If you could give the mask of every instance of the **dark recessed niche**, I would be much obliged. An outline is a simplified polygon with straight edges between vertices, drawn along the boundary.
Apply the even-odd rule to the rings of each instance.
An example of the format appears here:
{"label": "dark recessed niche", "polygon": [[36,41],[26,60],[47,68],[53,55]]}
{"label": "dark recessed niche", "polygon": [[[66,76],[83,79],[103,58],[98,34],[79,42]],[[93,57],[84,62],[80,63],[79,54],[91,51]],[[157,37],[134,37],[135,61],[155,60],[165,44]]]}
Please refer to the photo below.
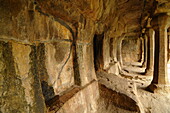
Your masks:
{"label": "dark recessed niche", "polygon": [[103,68],[103,45],[104,33],[102,34],[95,34],[94,36],[93,43],[94,57],[94,63],[95,69],[96,71]]}
{"label": "dark recessed niche", "polygon": [[110,41],[110,57],[113,58],[113,38],[111,38]]}

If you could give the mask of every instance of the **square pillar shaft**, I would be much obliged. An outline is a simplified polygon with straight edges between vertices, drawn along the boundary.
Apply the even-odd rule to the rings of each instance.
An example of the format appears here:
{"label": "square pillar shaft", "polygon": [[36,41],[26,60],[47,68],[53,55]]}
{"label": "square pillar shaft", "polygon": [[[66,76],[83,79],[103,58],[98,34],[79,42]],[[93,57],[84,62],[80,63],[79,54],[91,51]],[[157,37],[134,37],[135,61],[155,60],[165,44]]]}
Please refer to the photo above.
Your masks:
{"label": "square pillar shaft", "polygon": [[159,27],[159,67],[158,71],[159,69],[158,74],[158,84],[167,84],[169,83],[168,79],[167,66],[167,62],[168,58],[167,60],[168,48],[168,44],[167,29],[164,27]]}

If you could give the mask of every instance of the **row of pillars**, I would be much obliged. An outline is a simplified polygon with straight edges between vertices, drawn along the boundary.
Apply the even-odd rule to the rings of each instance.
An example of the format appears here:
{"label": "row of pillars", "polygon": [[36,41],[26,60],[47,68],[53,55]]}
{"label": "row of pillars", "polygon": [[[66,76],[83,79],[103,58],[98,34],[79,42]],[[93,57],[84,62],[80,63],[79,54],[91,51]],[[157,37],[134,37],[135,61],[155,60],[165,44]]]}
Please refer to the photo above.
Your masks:
{"label": "row of pillars", "polygon": [[[170,90],[170,75],[168,75],[168,68],[169,52],[168,54],[169,49],[168,30],[169,27],[170,29],[170,16],[165,13],[163,14],[159,14],[154,17],[153,18],[151,22],[151,26],[149,25],[145,31],[144,36],[144,38],[142,38],[144,47],[143,49],[144,55],[142,55],[143,58],[141,59],[143,63],[143,64],[141,65],[146,67],[145,74],[148,75],[153,75],[153,79],[150,86],[148,87],[150,91],[155,92],[164,91],[169,92]],[[119,42],[116,48],[119,49],[115,52],[117,52],[117,55],[111,55],[115,57],[116,57],[120,64],[120,68],[123,65],[121,55],[121,43],[125,36],[124,35],[119,38],[121,40],[117,41]]]}
{"label": "row of pillars", "polygon": [[[143,41],[142,45],[144,45],[142,50],[144,54],[141,59],[142,66],[144,66],[146,67],[145,74],[148,75],[153,75],[153,79],[149,87],[148,87],[150,91],[155,92],[162,90],[160,91],[170,91],[170,75],[168,75],[168,66],[167,68],[169,57],[169,52],[168,54],[169,49],[168,30],[169,27],[170,29],[170,17],[169,15],[165,13],[160,13],[162,14],[158,14],[152,18],[152,20],[148,22],[152,25],[148,25],[144,33],[145,34],[143,38],[141,40]],[[116,41],[117,43],[117,45],[112,45],[112,44],[109,46],[114,46],[114,47],[109,49],[113,50],[110,52],[106,52],[103,54],[104,58],[104,69],[107,69],[108,66],[110,61],[107,56],[109,55],[105,53],[110,53],[111,56],[113,61],[118,62],[119,62],[119,66],[122,67],[123,64],[121,56],[121,52],[122,40],[124,39],[125,35],[123,35],[117,39],[120,39],[118,40],[116,39],[111,41]],[[104,50],[108,50],[105,48],[104,46]],[[106,45],[108,44],[103,44]]]}

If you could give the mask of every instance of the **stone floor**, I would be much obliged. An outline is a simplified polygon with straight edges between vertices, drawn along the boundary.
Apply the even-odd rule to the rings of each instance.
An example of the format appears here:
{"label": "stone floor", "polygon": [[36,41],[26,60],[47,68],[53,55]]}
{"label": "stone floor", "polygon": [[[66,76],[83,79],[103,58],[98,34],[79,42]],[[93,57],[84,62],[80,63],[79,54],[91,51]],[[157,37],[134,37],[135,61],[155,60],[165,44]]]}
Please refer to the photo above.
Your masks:
{"label": "stone floor", "polygon": [[[98,84],[99,88],[99,93],[100,97],[99,99],[95,98],[98,100],[97,111],[91,112],[89,108],[89,113],[170,113],[170,94],[161,92],[162,93],[152,93],[146,90],[147,86],[151,84],[152,78],[151,76],[137,75],[130,76],[124,75],[119,75],[109,74],[103,71],[99,71],[101,72],[96,72],[98,79],[98,81],[94,81],[90,83],[86,86],[81,88],[82,87],[72,87],[71,89],[59,96],[54,97],[52,100],[46,103],[49,111],[49,113],[53,113],[57,112],[60,113],[63,109],[67,110],[68,113],[71,112],[72,108],[68,109],[67,107],[69,106],[74,108],[72,105],[74,102],[75,106],[79,106],[78,102],[83,100],[79,99],[80,95],[82,96],[84,93],[89,94],[90,89],[89,88],[94,85],[96,90],[97,89],[98,89],[95,84]],[[94,97],[98,97],[97,94],[99,94],[95,91],[94,90],[94,95],[89,95]],[[80,108],[83,109],[88,108],[85,103],[81,105],[85,107],[86,108]],[[85,101],[90,101],[89,103],[91,104],[93,103],[88,99]],[[87,96],[84,95],[83,98],[85,99]],[[75,108],[77,109],[80,107]]]}
{"label": "stone floor", "polygon": [[[137,106],[139,107],[139,111],[137,112],[144,113],[170,113],[170,94],[164,93],[152,93],[148,91],[145,90],[146,88],[150,83],[152,79],[150,76],[136,75],[136,77],[121,76],[122,75],[118,76],[112,74],[108,74],[104,72],[97,72],[98,77],[99,79],[99,83],[104,85],[109,89],[111,89],[116,92],[124,94],[135,101]],[[116,106],[110,106],[106,109],[106,113],[129,113],[129,112],[133,113],[135,111],[129,111],[123,112],[122,109]],[[117,108],[117,110],[116,112],[112,111],[108,108]],[[105,113],[104,111],[103,113]]]}

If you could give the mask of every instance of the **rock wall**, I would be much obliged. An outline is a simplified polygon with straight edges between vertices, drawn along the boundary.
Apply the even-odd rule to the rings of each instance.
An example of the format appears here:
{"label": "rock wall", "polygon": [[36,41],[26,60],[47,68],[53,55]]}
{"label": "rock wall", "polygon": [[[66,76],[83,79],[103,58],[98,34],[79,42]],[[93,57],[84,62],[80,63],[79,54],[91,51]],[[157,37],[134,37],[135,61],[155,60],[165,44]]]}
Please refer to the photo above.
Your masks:
{"label": "rock wall", "polygon": [[129,39],[131,38],[125,38],[122,42],[122,51],[121,55],[122,53],[122,58],[123,62],[140,62],[142,58],[142,42],[140,38],[134,39],[136,38]]}
{"label": "rock wall", "polygon": [[[82,86],[87,84],[97,78],[94,71],[93,58],[93,48],[92,41],[88,40],[92,37],[94,31],[88,28],[94,23],[90,21],[92,20],[87,21],[87,27],[80,23],[79,26],[82,26],[77,34],[69,23],[60,19],[54,17],[41,11],[37,5],[36,1],[19,1],[1,1],[2,4],[0,8],[1,19],[0,22],[1,30],[0,28],[1,52],[1,77],[0,75],[1,85],[0,93],[1,95],[1,112],[6,113],[20,112],[23,113],[43,113],[47,112],[45,102],[46,102],[57,95],[61,95],[61,94],[75,85]],[[83,38],[79,38],[80,42],[74,39],[79,36]],[[84,33],[89,30],[89,34]],[[85,37],[88,36],[85,42],[84,37]]]}

